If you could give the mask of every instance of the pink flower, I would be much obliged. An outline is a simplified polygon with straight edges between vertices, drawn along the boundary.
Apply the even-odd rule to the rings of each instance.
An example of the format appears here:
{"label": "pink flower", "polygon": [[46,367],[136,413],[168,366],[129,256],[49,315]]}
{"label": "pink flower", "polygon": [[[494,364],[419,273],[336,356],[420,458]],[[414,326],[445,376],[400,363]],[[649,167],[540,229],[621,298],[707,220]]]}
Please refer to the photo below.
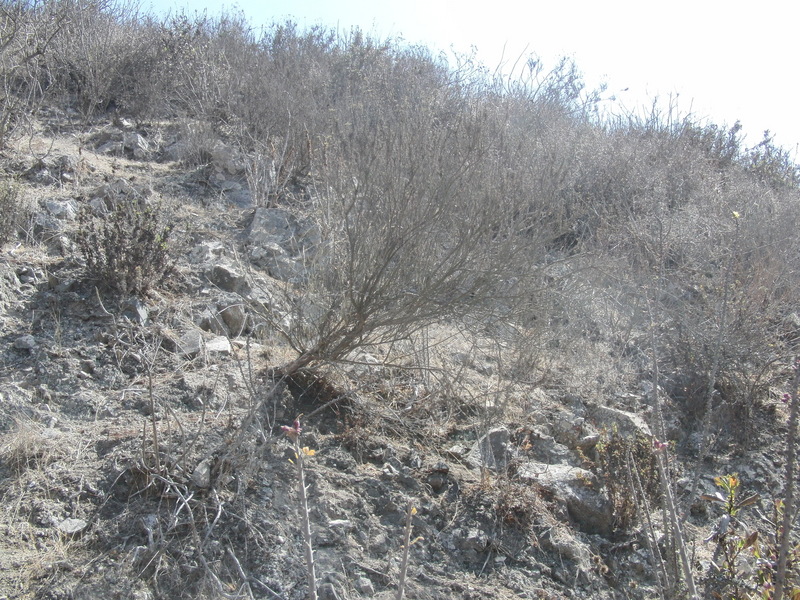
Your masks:
{"label": "pink flower", "polygon": [[660,451],[664,450],[668,447],[668,443],[662,442],[658,440],[654,437],[652,443],[655,451]]}
{"label": "pink flower", "polygon": [[791,395],[788,393],[784,393],[781,398],[781,401],[784,403],[789,403],[789,402],[791,399]]}
{"label": "pink flower", "polygon": [[300,417],[298,416],[294,421],[292,426],[281,426],[281,430],[293,441],[297,441],[302,431],[300,423]]}

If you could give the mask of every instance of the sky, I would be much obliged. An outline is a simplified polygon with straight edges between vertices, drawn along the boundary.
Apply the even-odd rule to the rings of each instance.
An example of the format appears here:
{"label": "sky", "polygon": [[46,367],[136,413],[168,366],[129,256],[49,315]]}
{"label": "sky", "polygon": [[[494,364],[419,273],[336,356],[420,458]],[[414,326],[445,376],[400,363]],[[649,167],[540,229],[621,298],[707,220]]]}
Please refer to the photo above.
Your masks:
{"label": "sky", "polygon": [[[379,38],[401,37],[410,44],[423,44],[436,51],[468,52],[474,47],[480,60],[492,68],[505,61],[510,64],[521,55],[534,54],[551,67],[562,56],[572,57],[590,87],[605,83],[609,107],[641,112],[656,99],[673,103],[682,114],[691,113],[697,119],[730,126],[741,120],[748,145],[758,144],[767,128],[797,161],[800,144],[800,112],[796,93],[800,90],[798,55],[800,48],[800,3],[781,0],[742,2],[711,0],[494,0],[476,4],[439,0],[239,0],[223,6],[241,10],[255,27],[289,19],[304,27],[319,24],[346,32],[355,26]],[[207,0],[153,0],[151,6],[158,11],[177,10],[218,12],[224,4]]]}

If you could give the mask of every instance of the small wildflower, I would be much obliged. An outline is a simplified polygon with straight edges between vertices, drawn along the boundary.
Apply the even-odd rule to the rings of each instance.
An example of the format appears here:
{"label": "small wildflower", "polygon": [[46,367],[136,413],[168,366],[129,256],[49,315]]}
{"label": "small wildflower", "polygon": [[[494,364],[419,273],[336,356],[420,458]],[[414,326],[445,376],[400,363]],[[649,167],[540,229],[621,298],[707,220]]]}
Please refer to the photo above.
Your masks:
{"label": "small wildflower", "polygon": [[791,395],[788,393],[784,393],[781,398],[781,401],[784,403],[789,403],[789,402],[791,399]]}
{"label": "small wildflower", "polygon": [[316,452],[316,451],[307,447],[303,447],[301,450],[304,455],[310,457],[311,457],[315,456]]}
{"label": "small wildflower", "polygon": [[740,218],[740,213],[737,211],[732,211],[733,218],[738,219]]}
{"label": "small wildflower", "polygon": [[297,441],[302,431],[300,423],[300,414],[294,421],[292,426],[281,426],[281,430],[293,441]]}
{"label": "small wildflower", "polygon": [[660,441],[655,438],[653,438],[653,449],[656,451],[660,451],[665,450],[668,446],[668,444]]}

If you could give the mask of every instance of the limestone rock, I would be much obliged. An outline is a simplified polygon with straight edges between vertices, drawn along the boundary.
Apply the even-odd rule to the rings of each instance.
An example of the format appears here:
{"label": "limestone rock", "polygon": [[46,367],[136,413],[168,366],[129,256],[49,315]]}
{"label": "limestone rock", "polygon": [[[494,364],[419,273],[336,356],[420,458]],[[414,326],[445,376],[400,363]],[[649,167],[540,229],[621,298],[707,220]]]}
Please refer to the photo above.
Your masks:
{"label": "limestone rock", "polygon": [[76,535],[84,531],[88,527],[88,523],[85,520],[76,518],[67,518],[57,523],[57,529],[62,533],[66,535]]}
{"label": "limestone rock", "polygon": [[123,148],[134,156],[134,158],[141,160],[147,158],[149,150],[149,145],[146,139],[141,134],[134,132],[129,132],[124,134],[123,139]]}
{"label": "limestone rock", "polygon": [[205,274],[208,280],[220,289],[224,291],[244,295],[250,290],[245,277],[242,273],[230,264],[221,263],[215,265],[206,271]]}
{"label": "limestone rock", "polygon": [[509,450],[508,449],[508,444],[510,437],[510,433],[508,429],[504,427],[500,427],[491,430],[478,441],[474,444],[467,457],[467,463],[473,468],[479,468],[484,467],[495,470],[504,468],[507,463]]}
{"label": "limestone rock", "polygon": [[649,437],[653,436],[649,427],[642,417],[637,414],[605,406],[597,406],[593,410],[590,416],[598,428],[605,428],[609,430],[615,430],[625,437],[633,437],[639,435]]}
{"label": "limestone rock", "polygon": [[198,487],[204,489],[210,487],[211,465],[211,461],[207,458],[199,463],[194,470],[191,476],[192,482]]}
{"label": "limestone rock", "polygon": [[217,336],[205,342],[205,349],[210,354],[222,354],[229,355],[232,351],[230,342],[225,336]]}
{"label": "limestone rock", "polygon": [[565,505],[570,516],[583,532],[604,535],[610,534],[613,528],[612,506],[605,494],[601,492],[599,482],[593,473],[584,469],[565,465],[552,465],[530,462],[522,465],[518,471],[518,476],[537,483]]}
{"label": "limestone rock", "polygon": [[188,357],[193,357],[198,355],[203,349],[203,339],[202,332],[198,330],[192,330],[181,336],[177,341],[177,346],[181,355]]}
{"label": "limestone rock", "polygon": [[13,345],[15,349],[22,350],[26,350],[30,351],[36,348],[38,345],[33,335],[23,335],[15,340]]}

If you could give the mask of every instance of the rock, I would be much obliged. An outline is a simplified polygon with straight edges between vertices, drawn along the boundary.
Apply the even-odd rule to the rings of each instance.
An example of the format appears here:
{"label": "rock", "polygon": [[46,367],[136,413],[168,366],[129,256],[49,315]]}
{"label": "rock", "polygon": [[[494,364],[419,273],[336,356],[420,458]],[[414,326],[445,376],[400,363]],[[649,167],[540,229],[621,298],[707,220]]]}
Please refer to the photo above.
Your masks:
{"label": "rock", "polygon": [[221,242],[215,241],[204,241],[197,245],[189,252],[188,257],[189,262],[193,264],[206,263],[222,257],[225,253],[225,247]]}
{"label": "rock", "polygon": [[797,312],[792,312],[784,318],[781,324],[782,336],[785,341],[796,341],[800,335],[800,316]]}
{"label": "rock", "polygon": [[220,316],[230,332],[231,336],[237,337],[249,331],[248,316],[243,303],[236,303],[223,307],[220,312]]}
{"label": "rock", "polygon": [[266,208],[260,207],[254,211],[252,220],[246,231],[246,244],[248,248],[248,257],[257,265],[274,270],[273,277],[284,280],[290,277],[303,276],[305,262],[314,252],[320,244],[321,238],[318,228],[313,223],[300,220],[287,210],[279,208]]}
{"label": "rock", "polygon": [[0,265],[0,310],[5,310],[15,302],[16,292],[20,291],[20,282],[14,270],[6,265]]}
{"label": "rock", "polygon": [[113,141],[109,141],[99,146],[95,151],[99,154],[114,155],[123,153],[124,148],[123,142]]}
{"label": "rock", "polygon": [[340,600],[341,597],[338,593],[334,584],[332,583],[322,583],[318,589],[318,596],[319,600]]}
{"label": "rock", "polygon": [[265,246],[270,243],[275,243],[282,247],[295,236],[298,226],[296,219],[288,210],[277,208],[260,208],[254,210],[252,220],[246,231],[247,243],[252,245]]}
{"label": "rock", "polygon": [[352,521],[347,519],[333,519],[328,522],[328,527],[332,529],[337,529],[341,530],[345,532],[349,532],[354,530],[354,525]]}
{"label": "rock", "polygon": [[250,261],[259,266],[268,266],[279,258],[286,257],[287,253],[282,246],[275,242],[271,241],[261,245],[250,248],[249,255]]}
{"label": "rock", "polygon": [[124,134],[123,139],[123,148],[127,151],[132,153],[135,158],[141,160],[147,158],[149,150],[149,145],[146,139],[141,134],[134,132],[129,132]]}
{"label": "rock", "polygon": [[210,354],[222,354],[227,355],[231,354],[232,349],[229,340],[225,337],[221,336],[217,336],[205,342],[205,350]]}
{"label": "rock", "polygon": [[117,178],[96,188],[90,195],[90,199],[100,199],[105,203],[106,209],[110,209],[123,199],[127,201],[136,201],[143,203],[151,196],[153,195],[153,191],[149,186],[140,184],[135,185],[126,179],[121,178]]}
{"label": "rock", "polygon": [[437,493],[443,490],[447,483],[447,475],[437,472],[432,472],[427,476],[426,481],[433,491],[433,492]]}
{"label": "rock", "polygon": [[579,441],[577,445],[580,450],[585,453],[589,452],[595,448],[598,443],[600,439],[600,434],[593,434],[582,437]]}
{"label": "rock", "polygon": [[197,465],[191,476],[192,481],[197,487],[205,489],[210,486],[211,468],[211,458],[206,458]]}
{"label": "rock", "polygon": [[70,155],[60,155],[56,161],[58,168],[62,175],[62,180],[64,174],[72,174],[76,173],[81,165],[81,161],[77,157]]}
{"label": "rock", "polygon": [[589,552],[585,545],[575,539],[568,530],[562,527],[550,527],[540,536],[539,540],[543,547],[559,556],[582,565],[587,563],[589,559]]}
{"label": "rock", "polygon": [[207,308],[202,313],[197,323],[201,329],[218,335],[228,336],[230,332],[224,322],[219,312],[209,308]]}
{"label": "rock", "polygon": [[43,185],[52,185],[58,183],[58,179],[49,168],[43,165],[37,165],[27,173],[29,179],[34,182]]}
{"label": "rock", "polygon": [[45,274],[41,269],[35,268],[28,266],[24,266],[16,270],[16,273],[21,284],[28,284],[35,285],[46,279]]}
{"label": "rock", "polygon": [[34,336],[30,335],[23,335],[15,340],[13,346],[15,349],[22,350],[26,350],[30,351],[36,348],[37,344]]}
{"label": "rock", "polygon": [[202,332],[198,330],[194,330],[186,333],[177,340],[177,346],[181,355],[188,357],[193,357],[198,355],[203,349],[203,339]]}
{"label": "rock", "polygon": [[585,469],[563,465],[552,465],[530,462],[519,466],[518,477],[534,481],[560,501],[564,503],[570,516],[583,532],[604,535],[610,534],[613,528],[612,511],[612,504],[605,495],[599,491],[599,484],[594,474]]}
{"label": "rock", "polygon": [[224,291],[245,295],[249,292],[249,287],[244,276],[236,269],[231,265],[222,263],[214,265],[211,269],[207,270],[205,274],[209,281],[220,289]]}
{"label": "rock", "polygon": [[449,447],[445,452],[449,457],[458,460],[462,460],[469,452],[469,448],[465,445],[460,443],[456,443]]}
{"label": "rock", "polygon": [[491,430],[478,441],[474,444],[467,457],[466,461],[469,466],[473,468],[480,468],[484,467],[495,470],[501,469],[506,466],[508,458],[508,444],[510,437],[509,430],[504,427],[500,427]]}
{"label": "rock", "polygon": [[302,283],[306,280],[307,274],[307,270],[301,261],[284,256],[282,257],[276,257],[270,264],[264,265],[267,269],[270,276],[281,281],[285,281],[291,283]]}
{"label": "rock", "polygon": [[130,320],[131,322],[143,325],[147,322],[149,315],[147,308],[142,301],[134,297],[125,302],[122,307],[122,316]]}
{"label": "rock", "polygon": [[374,587],[371,581],[366,577],[362,576],[355,581],[354,586],[358,592],[365,596],[369,598],[373,597],[375,592]]}
{"label": "rock", "polygon": [[88,524],[85,520],[76,518],[66,518],[57,524],[57,529],[62,533],[70,536],[79,534],[87,528]]}
{"label": "rock", "polygon": [[60,201],[51,199],[44,202],[44,207],[49,215],[57,219],[68,221],[73,221],[77,215],[78,209],[77,203],[73,200]]}
{"label": "rock", "polygon": [[488,547],[489,541],[489,537],[485,532],[475,528],[470,528],[457,542],[458,547],[464,550],[474,550],[478,552],[483,552]]}
{"label": "rock", "polygon": [[583,417],[569,413],[560,413],[552,417],[551,428],[554,439],[560,444],[562,444],[569,448],[575,448],[583,430],[585,420]]}
{"label": "rock", "polygon": [[441,460],[431,468],[425,480],[434,492],[439,492],[445,487],[448,481],[449,470],[449,465]]}
{"label": "rock", "polygon": [[653,437],[648,425],[639,415],[614,408],[603,406],[596,406],[591,412],[590,417],[598,428],[604,428],[608,430],[615,430],[625,437],[633,437],[640,435],[647,437]]}
{"label": "rock", "polygon": [[52,238],[54,234],[61,233],[64,229],[64,223],[60,220],[44,212],[38,212],[33,216],[32,223],[33,227],[32,228],[34,235],[41,239],[47,239]]}
{"label": "rock", "polygon": [[225,197],[230,203],[239,208],[245,209],[253,207],[254,203],[252,194],[249,189],[241,188],[242,189],[233,190],[226,192]]}
{"label": "rock", "polygon": [[238,151],[234,148],[218,140],[210,150],[211,157],[214,168],[220,173],[224,175],[236,175],[244,173],[246,168],[244,161]]}

